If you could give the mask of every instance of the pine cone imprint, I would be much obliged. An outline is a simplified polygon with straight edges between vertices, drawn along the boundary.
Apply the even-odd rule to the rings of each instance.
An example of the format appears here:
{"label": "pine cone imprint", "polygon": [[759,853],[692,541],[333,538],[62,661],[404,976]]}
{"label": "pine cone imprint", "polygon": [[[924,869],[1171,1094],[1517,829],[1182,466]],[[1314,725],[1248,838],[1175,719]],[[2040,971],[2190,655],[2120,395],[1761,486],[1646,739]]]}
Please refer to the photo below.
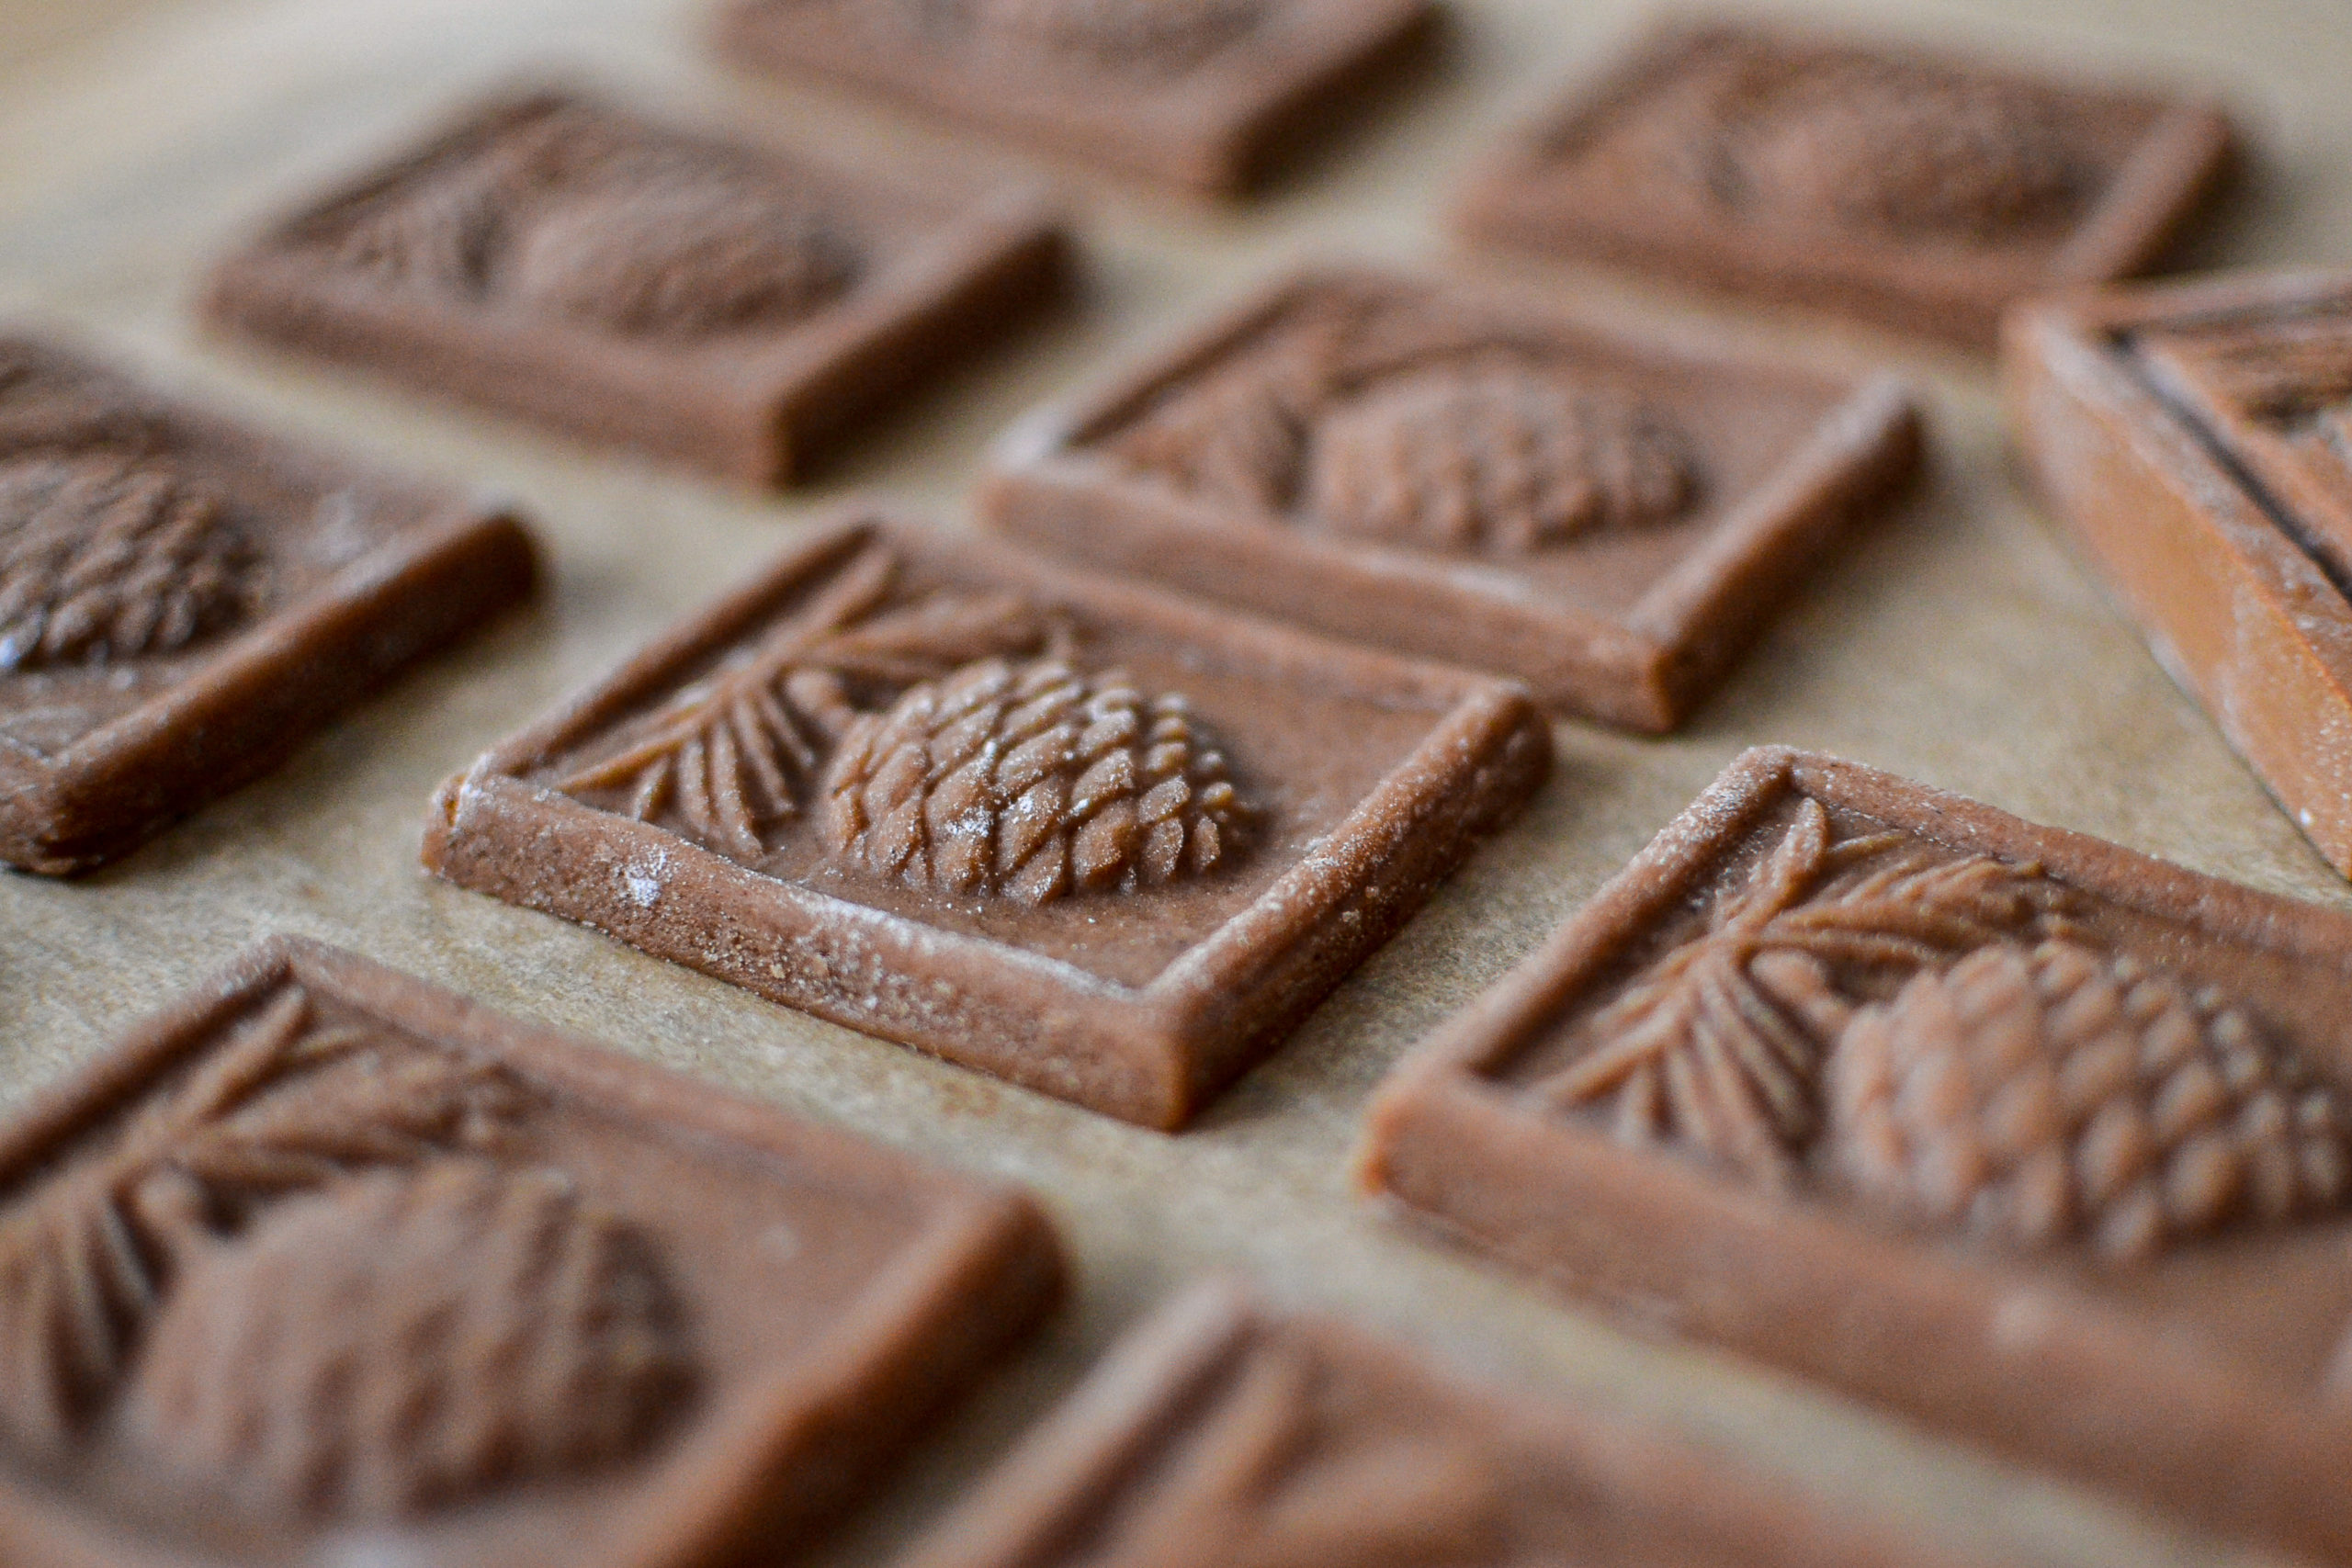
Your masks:
{"label": "pine cone imprint", "polygon": [[77,662],[100,663],[171,652],[243,618],[255,596],[258,562],[254,552],[210,497],[186,488],[157,468],[115,457],[33,457],[0,466],[0,671]]}
{"label": "pine cone imprint", "polygon": [[1016,666],[989,659],[908,690],[886,714],[862,716],[842,740],[824,781],[829,840],[838,861],[914,886],[956,895],[1002,895],[1035,906],[1078,892],[1162,884],[1210,871],[1233,853],[1247,816],[1217,752],[1206,749],[1180,696],[1148,702],[1118,673],[1081,676],[1057,660],[1037,660]]}
{"label": "pine cone imprint", "polygon": [[1110,449],[1121,461],[1155,475],[1190,494],[1257,512],[1279,513],[1288,510],[1297,491],[1305,461],[1311,412],[1320,395],[1308,376],[1286,366],[1269,373],[1231,375],[1173,401],[1120,437]]}
{"label": "pine cone imprint", "polygon": [[1947,971],[1917,975],[1891,1002],[1861,1010],[1842,1034],[1831,1062],[1831,1156],[1862,1191],[1894,1207],[2012,1245],[2036,1248],[2079,1235],[2113,1261],[2147,1258],[2173,1240],[2242,1225],[2270,1225],[2340,1207],[2352,1188],[2351,1123],[2335,1089],[2312,1081],[2291,1055],[2265,1041],[2244,1013],[2125,957],[2109,958],[2072,942],[2052,940],[2030,950],[2007,942],[1984,948]]}
{"label": "pine cone imprint", "polygon": [[2028,94],[1976,83],[1951,82],[1905,71],[1854,66],[1806,73],[1769,92],[1732,130],[1726,153],[1741,186],[1778,207],[1849,225],[1901,233],[1955,234],[1984,242],[2065,220],[2077,212],[2089,182],[2053,112]]}
{"label": "pine cone imprint", "polygon": [[861,269],[861,254],[833,222],[814,212],[790,209],[763,194],[707,178],[678,184],[632,177],[559,197],[523,225],[502,283],[533,308],[627,334],[705,334],[755,321],[784,322],[801,317],[849,289]]}
{"label": "pine cone imprint", "polygon": [[393,287],[462,297],[477,295],[484,288],[502,238],[503,170],[485,166],[457,169],[424,180],[414,188],[390,192],[344,225],[329,243],[329,254],[336,264]]}
{"label": "pine cone imprint", "polygon": [[1595,529],[1636,527],[1666,521],[1682,511],[1697,488],[1695,462],[1684,438],[1637,400],[1615,390],[1585,387],[1522,367],[1432,368],[1384,382],[1325,415],[1315,431],[1306,482],[1307,510],[1321,525],[1341,533],[1445,550],[1525,554]]}
{"label": "pine cone imprint", "polygon": [[167,1300],[125,1407],[129,1432],[257,1509],[311,1518],[394,1519],[506,1483],[575,1472],[638,1452],[691,1391],[691,1371],[677,1311],[655,1262],[629,1230],[582,1202],[566,1179],[548,1171],[514,1176],[477,1161],[447,1160],[413,1175],[381,1173],[354,1179],[272,1209],[243,1237],[198,1262]]}

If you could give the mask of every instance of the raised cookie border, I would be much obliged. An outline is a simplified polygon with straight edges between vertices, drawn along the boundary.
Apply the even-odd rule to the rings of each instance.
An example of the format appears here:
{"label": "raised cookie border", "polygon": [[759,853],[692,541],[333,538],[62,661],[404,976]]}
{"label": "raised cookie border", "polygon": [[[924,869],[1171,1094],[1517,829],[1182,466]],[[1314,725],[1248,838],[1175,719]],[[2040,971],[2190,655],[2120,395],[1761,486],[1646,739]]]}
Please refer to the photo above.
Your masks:
{"label": "raised cookie border", "polygon": [[248,461],[272,464],[328,481],[341,478],[411,497],[448,496],[432,513],[350,563],[291,605],[268,610],[194,651],[198,666],[143,702],[50,753],[0,738],[0,862],[45,874],[73,874],[121,857],[195,809],[275,770],[304,742],[424,657],[457,643],[492,615],[532,594],[540,573],[537,547],[514,510],[389,475],[368,464],[186,404],[125,372],[34,333],[19,334],[58,363],[103,372],[142,400],[178,440]]}
{"label": "raised cookie border", "polygon": [[[2020,309],[2007,322],[2002,370],[2011,428],[2040,491],[2173,680],[2190,693],[2322,854],[2343,874],[2352,871],[2352,593],[2294,534],[2292,514],[2189,413],[2178,409],[2132,367],[2121,341],[2132,331],[2175,321],[2352,300],[2352,274],[2292,270],[2077,294]],[[2312,716],[2316,723],[2286,722],[2288,713]]]}
{"label": "raised cookie border", "polygon": [[1123,91],[1115,79],[1102,80],[1099,103],[1068,96],[1044,85],[1031,92],[998,77],[967,86],[944,52],[842,41],[831,17],[797,27],[769,0],[734,0],[719,13],[714,40],[721,57],[775,75],[808,78],[878,96],[899,106],[1018,140],[1033,148],[1207,197],[1239,196],[1264,179],[1288,146],[1315,133],[1356,85],[1374,80],[1435,43],[1440,28],[1438,0],[1289,0],[1312,16],[1287,23],[1293,51],[1282,72],[1251,71],[1246,42],[1171,86]]}
{"label": "raised cookie border", "polygon": [[1743,755],[1532,955],[1414,1051],[1374,1095],[1356,1161],[1359,1188],[1579,1296],[1596,1299],[1636,1329],[1723,1346],[2006,1453],[2232,1534],[2334,1558],[2352,1543],[2352,1496],[2330,1483],[2352,1446],[2352,1409],[2287,1399],[2233,1367],[2199,1361],[2140,1322],[2069,1290],[2054,1271],[1868,1224],[1830,1203],[1772,1197],[1677,1156],[1625,1148],[1606,1131],[1527,1111],[1490,1075],[1544,1032],[1634,941],[1685,901],[1774,807],[1795,795],[1857,810],[1955,850],[2041,865],[2093,896],[2277,951],[2352,966],[2352,915],[2228,884],[2076,832],[2034,825],[1980,803],[1832,757],[1759,747]]}
{"label": "raised cookie border", "polygon": [[[956,1174],[575,1037],[492,1010],[444,987],[314,940],[278,935],[255,945],[41,1096],[0,1131],[0,1187],[34,1181],[55,1148],[96,1128],[164,1076],[217,1043],[229,1022],[278,986],[299,984],[402,1028],[488,1056],[556,1093],[792,1169],[818,1168],[837,1181],[912,1197],[930,1218],[831,1333],[766,1382],[731,1390],[675,1450],[648,1467],[643,1495],[590,1568],[691,1568],[804,1531],[850,1495],[828,1497],[799,1481],[803,1470],[829,1476],[886,1464],[923,1414],[1050,1309],[1063,1287],[1060,1248],[1043,1210],[1022,1190]],[[0,1472],[0,1552],[29,1568],[93,1568],[127,1562],[177,1566],[179,1554],[139,1546]]]}
{"label": "raised cookie border", "polygon": [[[1131,574],[1355,642],[1492,671],[1527,682],[1547,707],[1654,734],[1672,731],[1710,691],[1826,547],[1901,486],[1918,461],[1920,423],[1909,391],[1894,377],[1840,378],[1790,364],[1697,353],[1677,342],[1614,330],[1515,290],[1464,288],[1407,272],[1321,265],[1286,275],[1159,350],[1023,418],[997,443],[975,507],[983,526],[1097,570]],[[1330,287],[1419,290],[1644,357],[1848,389],[1805,440],[1622,617],[1544,599],[1513,587],[1509,563],[1475,562],[1318,536],[1135,480],[1084,446],[1170,386],[1207,368],[1316,291]]]}
{"label": "raised cookie border", "polygon": [[[1058,571],[1001,547],[892,523],[861,509],[810,536],[546,718],[497,746],[438,792],[424,841],[425,866],[450,881],[601,930],[630,945],[781,1002],[1132,1122],[1172,1131],[1287,1032],[1354,966],[1402,925],[1437,881],[1538,786],[1550,764],[1550,736],[1521,689],[1510,682],[1349,649],[1112,580]],[[1112,619],[1243,655],[1300,680],[1341,668],[1358,687],[1391,690],[1432,708],[1428,736],[1335,829],[1246,908],[1138,987],[1012,945],[942,930],[755,872],[659,828],[584,805],[521,777],[684,678],[851,551],[874,539],[901,539],[921,552],[950,551],[1001,581],[1037,582]],[[660,867],[665,889],[626,921],[600,924],[605,892],[648,866]],[[844,1003],[816,977],[861,976],[862,999]],[[1085,1072],[1057,1070],[1042,1056],[1088,1063]]]}
{"label": "raised cookie border", "polygon": [[[617,446],[751,487],[781,487],[802,477],[819,451],[905,386],[998,333],[1003,322],[1055,298],[1068,282],[1072,255],[1058,213],[1035,189],[998,184],[976,195],[923,187],[838,166],[791,148],[732,136],[707,122],[653,115],[593,88],[506,92],[466,105],[352,177],[316,191],[260,226],[213,269],[199,308],[209,327],[432,397],[448,397],[588,445]],[[729,149],[778,169],[806,170],[829,184],[930,210],[933,220],[891,265],[805,319],[729,347],[643,345],[420,293],[401,295],[318,263],[286,243],[305,221],[395,186],[425,166],[563,106],[578,107],[654,133]]]}
{"label": "raised cookie border", "polygon": [[[1453,207],[1453,228],[1464,240],[1548,259],[1600,263],[1751,298],[1789,300],[1988,353],[1996,346],[2001,311],[2032,292],[2123,277],[2152,265],[2230,175],[2237,157],[2237,132],[2224,109],[2189,92],[2082,78],[1988,52],[1794,23],[1681,23],[1654,27],[1598,73],[1571,85],[1477,166]],[[1721,38],[1746,39],[1770,49],[1849,48],[2066,93],[2139,100],[2159,112],[2095,206],[2076,223],[2045,266],[2029,266],[1855,237],[1845,265],[1826,258],[1820,233],[1782,235],[1760,226],[1645,210],[1636,205],[1546,199],[1547,170],[1614,112],[1677,72],[1688,52]]]}

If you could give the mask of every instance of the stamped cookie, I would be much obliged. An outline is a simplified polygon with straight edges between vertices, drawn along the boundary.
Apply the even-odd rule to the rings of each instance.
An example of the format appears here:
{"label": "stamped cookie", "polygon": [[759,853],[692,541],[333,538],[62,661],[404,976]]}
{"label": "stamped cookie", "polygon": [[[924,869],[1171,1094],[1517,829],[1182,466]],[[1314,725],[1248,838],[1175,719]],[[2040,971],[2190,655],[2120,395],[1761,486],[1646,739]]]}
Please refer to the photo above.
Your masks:
{"label": "stamped cookie", "polygon": [[1328,271],[1286,278],[1170,350],[1028,420],[1001,443],[979,509],[988,526],[1091,566],[1139,576],[1374,646],[1435,657],[1524,679],[1550,706],[1653,732],[1673,728],[1713,685],[1778,602],[1833,539],[1881,506],[1912,471],[1920,438],[1909,395],[1892,379],[1844,380],[1788,366],[1710,355],[1587,325],[1512,295],[1379,273]]}
{"label": "stamped cookie", "polygon": [[2004,359],[2014,430],[2038,484],[2170,673],[2191,692],[2330,863],[2352,875],[2352,275],[2304,272],[2250,275],[2081,295],[2027,309],[2012,321]]}
{"label": "stamped cookie", "polygon": [[2352,916],[2237,886],[1849,763],[1782,750],[1751,750],[1531,959],[1408,1061],[1377,1097],[1362,1160],[1364,1183],[1466,1238],[1646,1325],[1729,1347],[2225,1532],[2330,1560],[2352,1544],[2352,1509],[2326,1479],[2352,1435],[2352,1072],[2339,1023],[2352,999]]}
{"label": "stamped cookie", "polygon": [[1430,42],[1436,11],[1431,0],[733,0],[723,19],[720,48],[730,60],[781,73],[829,79],[1026,141],[1075,160],[1210,195],[1234,195],[1260,182],[1283,153],[1341,116],[1357,91]]}
{"label": "stamped cookie", "polygon": [[0,1333],[10,1371],[0,1390],[0,1556],[28,1568],[132,1560],[160,1567],[234,1562],[498,1563],[518,1568],[696,1568],[787,1542],[858,1494],[906,1444],[919,1422],[1040,1317],[1058,1287],[1057,1245],[1035,1204],[551,1032],[329,947],[281,939],[263,945],[0,1133]]}
{"label": "stamped cookie", "polygon": [[1669,31],[1514,139],[1476,179],[1460,209],[1459,224],[1471,239],[1550,255],[1632,265],[1764,299],[1820,306],[1907,331],[1989,350],[2007,305],[2050,288],[2122,277],[2149,266],[2211,195],[2230,164],[2233,130],[2219,108],[2183,96],[2079,84],[1955,56],[1785,32],[1716,26]]}
{"label": "stamped cookie", "polygon": [[1344,1564],[1504,1568],[1540,1562],[1619,1568],[1923,1568],[1952,1560],[1860,1525],[1801,1493],[1739,1473],[1718,1456],[1615,1418],[1455,1374],[1425,1356],[1325,1315],[1276,1314],[1240,1286],[1217,1281],[1191,1289],[1130,1334],[1076,1394],[904,1560],[904,1568],[1283,1568]]}
{"label": "stamped cookie", "polygon": [[459,493],[404,482],[168,400],[118,373],[32,337],[0,336],[0,862],[47,874],[74,873],[119,856],[191,809],[272,769],[310,735],[417,658],[454,642],[529,592],[535,570],[532,542],[515,519]]}
{"label": "stamped cookie", "polygon": [[425,863],[447,879],[572,919],[781,1001],[1135,1122],[1173,1128],[1277,1042],[1537,787],[1550,762],[1547,732],[1519,686],[1341,648],[1107,580],[1060,573],[1018,553],[860,518],[822,531],[548,719],[492,750],[442,789],[425,838]]}
{"label": "stamped cookie", "polygon": [[390,165],[278,222],[216,270],[206,309],[214,322],[252,338],[525,418],[592,445],[626,448],[751,484],[779,484],[894,393],[989,340],[1059,289],[1066,266],[1061,230],[1031,195],[1007,190],[946,197],[833,171],[775,152],[663,127],[580,96],[548,93],[485,106]]}

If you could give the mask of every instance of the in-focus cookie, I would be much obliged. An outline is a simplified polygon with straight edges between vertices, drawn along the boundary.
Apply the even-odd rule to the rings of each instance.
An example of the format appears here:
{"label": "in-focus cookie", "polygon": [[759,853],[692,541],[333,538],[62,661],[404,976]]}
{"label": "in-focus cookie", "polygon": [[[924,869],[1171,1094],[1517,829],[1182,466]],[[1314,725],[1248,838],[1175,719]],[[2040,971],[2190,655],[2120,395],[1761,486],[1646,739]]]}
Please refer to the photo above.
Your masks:
{"label": "in-focus cookie", "polygon": [[255,339],[526,418],[590,444],[623,447],[753,484],[783,483],[801,472],[811,453],[901,389],[984,343],[1060,288],[1067,265],[1058,223],[1027,193],[932,194],[831,170],[783,153],[659,126],[582,97],[546,94],[489,105],[388,166],[278,222],[217,270],[206,307],[213,321]]}
{"label": "in-focus cookie", "polygon": [[1362,1168],[1366,1185],[1647,1326],[1723,1344],[2222,1531],[2334,1562],[2352,1548],[2352,1502],[2329,1480],[2352,1445],[2352,1072],[2341,1021],[2352,1006],[2352,916],[2247,889],[1849,763],[1771,749],[1748,752],[1537,953],[1407,1062],[1376,1100]]}
{"label": "in-focus cookie", "polygon": [[2220,109],[2184,96],[2037,76],[1988,62],[1803,34],[1715,26],[1670,31],[1517,137],[1477,178],[1461,208],[1460,225],[1471,239],[1556,256],[1626,265],[1770,299],[1802,302],[1989,350],[2007,304],[2052,287],[2120,278],[2149,266],[2216,187],[2230,161],[2233,130]]}
{"label": "in-focus cookie", "polygon": [[531,589],[532,543],[516,520],[460,493],[408,483],[168,400],[121,375],[37,339],[0,334],[0,862],[51,874],[80,871],[126,852],[175,818],[277,766],[302,740],[415,659],[458,639]]}
{"label": "in-focus cookie", "polygon": [[1508,294],[1366,272],[1314,272],[1284,280],[1170,350],[1027,422],[1001,443],[978,510],[989,526],[1096,567],[1139,575],[1377,647],[1431,656],[1524,679],[1549,705],[1648,731],[1671,729],[1713,684],[1799,575],[1844,528],[1864,517],[1910,474],[1918,445],[1917,421],[1905,389],[1888,379],[1853,381],[1600,330]]}
{"label": "in-focus cookie", "polygon": [[314,942],[275,941],[141,1029],[0,1136],[0,1334],[10,1372],[0,1385],[0,1553],[15,1568],[271,1562],[488,1564],[532,1568],[701,1568],[781,1548],[870,1483],[927,1415],[1042,1315],[1058,1288],[1058,1250],[1034,1203],[481,1008],[441,989]]}
{"label": "in-focus cookie", "polygon": [[2010,322],[2004,362],[2013,428],[2039,485],[2173,677],[2193,694],[2337,870],[2352,869],[2352,274],[2300,272],[2240,276],[2085,295],[2022,310]]}
{"label": "in-focus cookie", "polygon": [[437,874],[520,905],[550,911],[786,1003],[1137,1122],[1173,1128],[1276,1043],[1541,783],[1550,759],[1547,731],[1519,686],[1343,648],[1113,581],[1060,573],[1016,552],[859,519],[820,532],[549,718],[495,749],[443,788],[427,829],[424,859]]}
{"label": "in-focus cookie", "polygon": [[768,71],[831,79],[1034,143],[1069,158],[1205,193],[1235,194],[1258,182],[1286,151],[1340,116],[1356,89],[1430,40],[1434,0],[734,0],[723,14],[720,48],[729,59]]}
{"label": "in-focus cookie", "polygon": [[1389,1568],[1508,1568],[1538,1563],[1601,1568],[1924,1568],[1951,1560],[1855,1525],[1800,1493],[1746,1476],[1702,1449],[1566,1404],[1472,1382],[1415,1352],[1326,1316],[1277,1314],[1236,1285],[1216,1282],[1189,1290],[1130,1334],[1076,1394],[900,1562],[901,1568],[1314,1568],[1363,1564]]}

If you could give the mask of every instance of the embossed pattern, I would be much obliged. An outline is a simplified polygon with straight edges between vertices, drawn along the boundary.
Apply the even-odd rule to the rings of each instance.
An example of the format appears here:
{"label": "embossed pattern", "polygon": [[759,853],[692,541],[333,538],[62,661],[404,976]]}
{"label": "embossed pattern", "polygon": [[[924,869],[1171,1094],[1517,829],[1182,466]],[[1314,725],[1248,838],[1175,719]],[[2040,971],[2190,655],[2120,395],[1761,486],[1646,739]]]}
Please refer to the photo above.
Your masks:
{"label": "embossed pattern", "polygon": [[1948,971],[1919,974],[1889,1003],[1861,1010],[1843,1033],[1832,1071],[1836,1158],[1863,1190],[1894,1205],[2024,1247],[2043,1246],[2080,1234],[2113,1259],[2147,1258],[2171,1240],[2241,1224],[2273,1224],[2340,1207],[2352,1183],[2346,1107],[2224,998],[2068,942],[2049,942],[2030,950],[2008,942],[1986,945]]}
{"label": "embossed pattern", "polygon": [[482,145],[429,165],[322,227],[319,242],[341,265],[387,284],[469,301],[503,304],[620,336],[697,336],[797,321],[854,287],[866,265],[865,252],[842,218],[811,190],[791,188],[786,175],[718,150],[570,107],[557,108]]}
{"label": "embossed pattern", "polygon": [[691,1371],[677,1308],[646,1242],[581,1199],[559,1172],[506,1173],[482,1161],[438,1160],[413,1172],[376,1171],[284,1202],[233,1242],[203,1251],[163,1306],[126,1404],[127,1429],[177,1466],[225,1483],[245,1506],[299,1517],[389,1520],[459,1501],[494,1486],[571,1473],[625,1457],[645,1446],[690,1386]]}
{"label": "embossed pattern", "polygon": [[1716,118],[1700,129],[1715,195],[1732,204],[1778,215],[1918,238],[1946,237],[1983,243],[2062,226],[2080,216],[2096,177],[2074,149],[2065,121],[2045,96],[1990,81],[1877,61],[1840,61],[1788,70],[1760,62],[1718,106]]}
{"label": "embossed pattern", "polygon": [[356,1172],[413,1167],[449,1152],[492,1147],[528,1101],[527,1091],[503,1071],[448,1053],[393,1043],[366,1026],[319,1025],[307,993],[289,987],[181,1086],[148,1110],[107,1152],[55,1178],[0,1220],[0,1347],[7,1370],[0,1383],[0,1438],[27,1458],[62,1463],[114,1399],[185,1271],[274,1201],[322,1189]]}
{"label": "embossed pattern", "polygon": [[1704,487],[1702,466],[1690,439],[1668,417],[1623,388],[1576,370],[1535,335],[1469,320],[1409,299],[1335,293],[1295,311],[1216,370],[1179,387],[1103,445],[1117,461],[1205,501],[1285,518],[1295,525],[1453,553],[1521,555],[1566,543],[1591,530],[1653,525],[1686,515]]}
{"label": "embossed pattern", "polygon": [[112,455],[0,459],[0,671],[70,663],[103,664],[175,650],[245,619],[261,594],[261,560],[213,497],[178,482],[163,468]]}
{"label": "embossed pattern", "polygon": [[1534,1086],[1541,1101],[1561,1110],[1608,1104],[1617,1135],[1635,1145],[1679,1144],[1774,1189],[1826,1179],[1895,1213],[2018,1248],[2081,1241],[2110,1263],[2138,1262],[2183,1238],[2330,1212],[2352,1196],[2352,1113],[2241,1006],[2093,943],[2077,920],[2078,899],[2037,867],[1947,852],[1901,832],[1836,840],[1826,812],[1810,799],[1739,887],[1717,899],[1704,930],[1644,970],[1587,1028],[1592,1048]]}
{"label": "embossed pattern", "polygon": [[1244,814],[1219,752],[1204,748],[1183,699],[1170,695],[1148,701],[1119,673],[1083,677],[1060,660],[1040,660],[1017,667],[991,659],[908,691],[886,714],[863,716],[846,735],[827,775],[828,833],[837,855],[881,875],[953,894],[1001,894],[1035,906],[1077,892],[1164,883],[1217,867],[1233,850]]}

